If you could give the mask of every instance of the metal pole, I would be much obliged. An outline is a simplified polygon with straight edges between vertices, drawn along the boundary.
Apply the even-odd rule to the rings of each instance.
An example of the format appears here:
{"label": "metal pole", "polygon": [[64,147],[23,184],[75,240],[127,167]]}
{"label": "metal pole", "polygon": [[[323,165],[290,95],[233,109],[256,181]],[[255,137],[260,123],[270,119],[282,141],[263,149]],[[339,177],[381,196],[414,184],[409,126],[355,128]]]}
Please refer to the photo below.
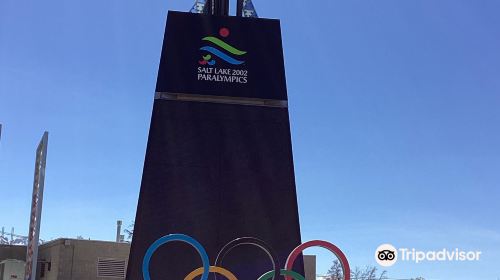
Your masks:
{"label": "metal pole", "polygon": [[213,0],[207,0],[205,3],[205,4],[203,12],[204,14],[213,15],[214,13]]}
{"label": "metal pole", "polygon": [[211,7],[211,13],[212,15],[227,16],[229,15],[229,0],[209,0],[211,1],[207,2]]}
{"label": "metal pole", "polygon": [[229,0],[222,0],[221,3],[221,15],[226,16],[230,15],[229,14]]}
{"label": "metal pole", "polygon": [[[230,1],[228,0],[206,0],[202,13],[212,15],[225,16],[229,16],[230,6]],[[244,0],[237,0],[236,15],[237,16],[242,17],[243,15],[243,6],[245,2]]]}
{"label": "metal pole", "polygon": [[220,15],[221,11],[221,1],[219,0],[213,0],[214,2],[214,15]]}
{"label": "metal pole", "polygon": [[220,0],[215,0],[215,15],[222,15],[223,11],[222,10],[223,2]]}
{"label": "metal pole", "polygon": [[215,4],[214,0],[209,0],[208,5],[209,5],[208,10],[209,8],[209,13],[210,15],[214,15],[215,13]]}
{"label": "metal pole", "polygon": [[122,221],[120,220],[118,220],[117,223],[116,241],[117,243],[120,242],[121,242],[121,233]]}
{"label": "metal pole", "polygon": [[243,0],[237,0],[237,9],[236,14],[238,17],[242,17],[243,13]]}
{"label": "metal pole", "polygon": [[38,256],[39,237],[41,220],[41,212],[42,210],[45,174],[48,140],[48,132],[45,132],[37,148],[36,153],[35,167],[31,211],[28,241],[26,259],[25,276],[25,280],[36,280],[36,271]]}

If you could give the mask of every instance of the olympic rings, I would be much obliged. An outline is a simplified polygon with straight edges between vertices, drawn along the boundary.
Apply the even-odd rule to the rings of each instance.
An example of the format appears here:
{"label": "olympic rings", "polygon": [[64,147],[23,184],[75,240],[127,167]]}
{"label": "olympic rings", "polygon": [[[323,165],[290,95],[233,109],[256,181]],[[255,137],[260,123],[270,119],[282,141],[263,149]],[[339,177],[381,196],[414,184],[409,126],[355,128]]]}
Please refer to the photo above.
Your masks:
{"label": "olympic rings", "polygon": [[[298,273],[297,272],[283,269],[280,270],[280,275],[283,276],[290,276],[294,278],[296,280],[305,280],[305,277]],[[257,280],[269,280],[274,275],[274,271],[269,271],[258,278]]]}
{"label": "olympic rings", "polygon": [[[274,275],[272,276],[272,280],[278,279],[280,275],[279,262],[276,256],[272,251],[272,248],[263,241],[259,239],[252,237],[243,237],[235,239],[224,246],[218,254],[215,262],[215,266],[221,266],[224,258],[230,251],[236,247],[243,245],[253,245],[258,247],[262,249],[269,257],[272,262]],[[217,279],[216,275],[214,279]]]}
{"label": "olympic rings", "polygon": [[[346,257],[340,249],[334,245],[328,242],[320,240],[314,240],[302,244],[295,248],[290,254],[287,259],[285,266],[285,270],[292,270],[294,262],[299,255],[306,249],[312,247],[321,247],[326,249],[333,253],[339,259],[342,266],[344,276],[344,280],[350,280],[350,267],[348,261]],[[290,278],[286,276],[285,280],[290,280]]]}
{"label": "olympic rings", "polygon": [[[234,274],[227,270],[223,268],[215,266],[210,266],[209,272],[221,274],[222,275],[229,280],[237,280],[236,276]],[[195,279],[195,277],[202,275],[205,271],[203,267],[200,267],[189,274],[183,279],[186,280],[191,280]]]}
{"label": "olympic rings", "polygon": [[209,258],[203,246],[196,240],[188,235],[180,234],[171,234],[162,237],[154,242],[147,250],[143,260],[142,269],[144,280],[151,280],[149,269],[151,259],[156,250],[161,246],[167,243],[177,241],[184,242],[195,248],[199,254],[202,260],[203,266],[194,270],[185,277],[184,280],[193,280],[200,275],[202,280],[208,280],[209,273],[214,273],[219,274],[230,280],[238,280],[236,276],[228,270],[220,266],[225,256],[234,248],[243,245],[253,245],[258,247],[264,251],[269,257],[273,266],[273,270],[267,272],[260,276],[257,280],[273,280],[277,279],[281,276],[285,276],[285,280],[305,280],[304,276],[292,270],[294,264],[298,256],[306,249],[312,247],[321,247],[330,251],[339,259],[342,266],[344,276],[344,280],[350,280],[350,268],[348,260],[342,251],[333,244],[326,241],[318,240],[311,241],[301,244],[292,251],[288,257],[284,269],[278,269],[279,264],[278,260],[271,247],[261,240],[253,237],[246,237],[238,238],[225,245],[217,255],[214,266],[210,266],[209,262]]}
{"label": "olympic rings", "polygon": [[152,257],[155,251],[161,246],[169,242],[179,241],[184,242],[194,247],[198,252],[202,260],[203,266],[203,271],[202,275],[201,280],[208,280],[210,268],[208,255],[202,245],[192,237],[182,234],[171,234],[163,237],[154,242],[148,249],[144,257],[142,266],[143,276],[144,280],[151,280],[149,270],[149,264]]}

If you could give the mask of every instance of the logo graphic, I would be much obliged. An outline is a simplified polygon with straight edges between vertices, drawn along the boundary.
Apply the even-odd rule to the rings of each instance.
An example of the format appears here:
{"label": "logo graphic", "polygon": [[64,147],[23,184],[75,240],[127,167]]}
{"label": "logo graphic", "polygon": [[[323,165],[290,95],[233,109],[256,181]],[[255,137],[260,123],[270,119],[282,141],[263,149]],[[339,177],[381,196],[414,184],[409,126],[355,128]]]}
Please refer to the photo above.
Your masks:
{"label": "logo graphic", "polygon": [[208,280],[209,273],[215,273],[223,276],[229,280],[238,280],[237,276],[221,266],[223,259],[228,255],[230,251],[239,246],[248,245],[256,246],[267,254],[272,265],[273,269],[261,275],[257,280],[261,280],[280,279],[280,276],[284,276],[286,280],[305,280],[304,276],[292,270],[295,261],[305,249],[313,247],[321,247],[326,249],[333,253],[340,261],[345,276],[344,280],[350,280],[350,267],[347,258],[339,248],[329,242],[320,240],[309,241],[298,246],[291,252],[286,261],[284,268],[280,270],[280,265],[276,256],[272,248],[262,240],[252,237],[246,237],[238,238],[226,244],[217,255],[213,266],[210,265],[207,253],[203,246],[196,240],[188,235],[180,234],[171,234],[160,238],[153,243],[148,249],[143,259],[142,270],[144,280],[151,280],[149,269],[151,259],[158,248],[167,243],[172,242],[184,242],[193,247],[199,253],[202,263],[202,267],[196,268],[183,279],[187,280],[191,280],[195,279]]}
{"label": "logo graphic", "polygon": [[375,254],[375,258],[378,264],[385,267],[389,267],[394,265],[397,261],[397,249],[393,246],[389,244],[384,244],[380,246],[376,250]]}
{"label": "logo graphic", "polygon": [[394,265],[398,260],[402,262],[413,262],[417,264],[426,261],[430,262],[439,261],[479,261],[482,253],[481,251],[465,251],[458,248],[451,250],[446,248],[436,251],[421,251],[414,248],[401,248],[397,249],[393,246],[389,244],[386,244],[379,246],[375,252],[375,258],[378,264],[386,267]]}
{"label": "logo graphic", "polygon": [[[202,56],[202,58],[199,62],[200,65],[207,66],[213,66],[217,63],[214,57],[216,57],[230,64],[235,65],[241,65],[246,62],[240,58],[248,52],[240,50],[220,39],[216,37],[212,36],[202,38],[202,41],[212,44],[210,45],[206,45],[200,48],[200,50],[206,52],[207,54]],[[230,30],[224,27],[219,30],[219,35],[223,38],[227,38],[230,34]]]}
{"label": "logo graphic", "polygon": [[379,251],[378,254],[378,259],[382,261],[390,261],[394,260],[395,256],[395,251],[385,250],[383,251]]}

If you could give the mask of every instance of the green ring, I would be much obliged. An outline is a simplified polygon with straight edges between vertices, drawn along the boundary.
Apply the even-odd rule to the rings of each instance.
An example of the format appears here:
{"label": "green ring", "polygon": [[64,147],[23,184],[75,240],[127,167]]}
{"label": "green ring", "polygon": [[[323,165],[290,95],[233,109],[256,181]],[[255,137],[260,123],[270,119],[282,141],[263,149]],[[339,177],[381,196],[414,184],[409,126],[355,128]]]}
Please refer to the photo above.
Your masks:
{"label": "green ring", "polygon": [[[280,270],[280,275],[282,276],[286,276],[291,277],[296,280],[305,280],[305,277],[298,273],[297,272],[283,269]],[[257,279],[258,280],[267,280],[271,279],[274,275],[274,271],[273,270],[264,274]]]}

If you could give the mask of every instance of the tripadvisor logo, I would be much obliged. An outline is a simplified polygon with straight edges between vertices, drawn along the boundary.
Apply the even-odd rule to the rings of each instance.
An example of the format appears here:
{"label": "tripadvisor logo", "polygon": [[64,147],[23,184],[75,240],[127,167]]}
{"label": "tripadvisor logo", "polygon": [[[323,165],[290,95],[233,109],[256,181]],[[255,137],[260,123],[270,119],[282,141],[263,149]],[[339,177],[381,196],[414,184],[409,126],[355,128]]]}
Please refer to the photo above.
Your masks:
{"label": "tripadvisor logo", "polygon": [[393,245],[387,244],[383,244],[378,247],[375,252],[375,259],[379,265],[386,267],[393,266],[398,260],[401,261],[413,262],[417,264],[426,261],[462,261],[460,262],[469,261],[479,261],[482,253],[481,251],[464,251],[457,248],[453,249],[454,250],[443,249],[436,251],[422,251],[414,249],[404,248],[396,249]]}
{"label": "tripadvisor logo", "polygon": [[[245,51],[241,50],[226,42],[231,33],[229,29],[224,27],[219,30],[220,37],[210,36],[202,38],[204,44],[200,49],[202,52],[201,58],[198,62],[199,66],[198,68],[197,79],[200,81],[207,81],[229,83],[237,83],[246,84],[248,81],[248,71],[240,68],[245,64],[244,56],[248,53]],[[217,67],[221,63],[225,63],[223,68]],[[233,69],[236,65],[239,69]]]}
{"label": "tripadvisor logo", "polygon": [[394,265],[397,261],[397,249],[393,246],[389,244],[384,244],[380,246],[379,246],[375,252],[375,259],[379,265],[386,267],[388,267]]}

